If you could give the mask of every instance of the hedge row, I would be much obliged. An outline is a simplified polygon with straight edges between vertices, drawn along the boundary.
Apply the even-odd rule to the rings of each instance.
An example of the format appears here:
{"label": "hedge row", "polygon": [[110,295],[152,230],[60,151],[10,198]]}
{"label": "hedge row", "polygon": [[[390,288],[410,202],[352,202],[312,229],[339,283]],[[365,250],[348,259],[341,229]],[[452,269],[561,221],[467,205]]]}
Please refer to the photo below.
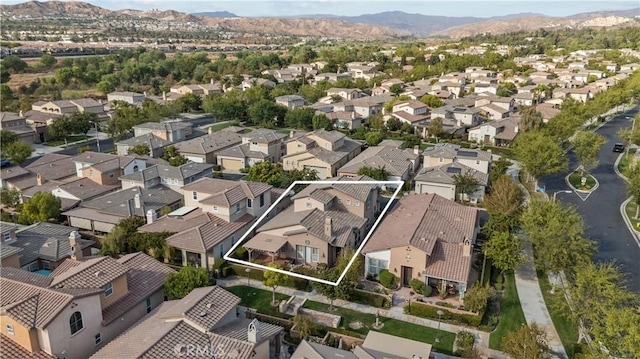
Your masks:
{"label": "hedge row", "polygon": [[388,299],[388,298],[382,295],[377,294],[370,292],[365,292],[358,290],[353,290],[351,296],[350,301],[375,307],[380,308],[390,308],[391,304]]}
{"label": "hedge row", "polygon": [[444,313],[441,318],[446,321],[450,321],[461,324],[465,324],[470,326],[477,327],[480,325],[483,315],[481,314],[468,314],[456,313],[449,311],[445,308],[438,307],[418,302],[409,302],[411,303],[405,306],[405,312],[412,315],[424,318],[439,319],[437,312],[439,309]]}
{"label": "hedge row", "polygon": [[[246,271],[247,267],[239,265],[233,264],[227,264],[220,267],[222,277],[227,277],[231,275],[237,275],[245,277],[249,277],[260,282],[264,281],[264,271],[256,268],[250,268],[251,270],[247,273]],[[298,290],[308,291],[312,290],[311,284],[308,280],[296,277],[289,276],[287,281],[282,285],[284,286],[294,288]]]}

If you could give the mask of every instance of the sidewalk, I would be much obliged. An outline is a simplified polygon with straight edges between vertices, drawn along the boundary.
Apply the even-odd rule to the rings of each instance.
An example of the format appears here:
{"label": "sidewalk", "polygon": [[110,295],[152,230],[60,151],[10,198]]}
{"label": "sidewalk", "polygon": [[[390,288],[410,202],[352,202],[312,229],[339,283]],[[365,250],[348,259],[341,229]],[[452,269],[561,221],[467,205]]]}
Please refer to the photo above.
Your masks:
{"label": "sidewalk", "polygon": [[[405,314],[402,305],[397,305],[387,309],[373,307],[357,303],[336,299],[333,304],[335,306],[360,312],[371,314],[379,313],[381,316],[436,329],[438,328],[438,321]],[[474,334],[476,338],[476,347],[486,356],[498,359],[507,358],[502,352],[488,349],[490,333],[471,328],[440,322],[440,330],[456,333],[463,331],[468,331]],[[302,291],[287,287],[278,287],[275,292],[291,296],[295,296],[322,303],[329,304],[330,302],[327,298],[313,291],[309,292]],[[224,287],[238,286],[240,285],[247,286],[247,278],[235,276],[224,279],[217,280],[218,284]],[[255,288],[271,291],[272,289],[265,286],[260,282],[252,280],[250,285]]]}
{"label": "sidewalk", "polygon": [[516,268],[515,275],[515,281],[521,306],[528,324],[535,323],[540,327],[545,330],[548,336],[548,343],[557,358],[568,358],[568,357],[550,316],[545,303],[538,281],[533,261],[533,250],[530,242],[525,241],[523,245],[523,253],[527,259]]}

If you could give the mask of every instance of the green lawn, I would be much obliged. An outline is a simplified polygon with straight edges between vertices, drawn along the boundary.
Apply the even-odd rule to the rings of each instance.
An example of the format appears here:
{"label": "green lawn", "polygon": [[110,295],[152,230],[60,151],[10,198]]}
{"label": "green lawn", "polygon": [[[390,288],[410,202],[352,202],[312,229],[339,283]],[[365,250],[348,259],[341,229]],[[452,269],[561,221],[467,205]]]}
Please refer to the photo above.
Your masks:
{"label": "green lawn", "polygon": [[[381,317],[379,319],[384,325],[380,332],[387,334],[422,342],[432,344],[435,351],[447,354],[452,354],[453,350],[453,343],[455,339],[455,334],[449,332],[441,331],[439,335],[440,339],[440,343],[435,343],[435,339],[438,334],[437,328],[435,329],[394,319]],[[327,312],[341,316],[342,320],[339,327],[340,331],[349,332],[366,335],[375,321],[375,315],[371,314],[367,314],[343,308],[335,307],[333,311],[328,310],[330,305],[312,301],[307,301],[303,307],[319,311]],[[348,324],[359,320],[364,326],[360,329],[351,329]]]}
{"label": "green lawn", "polygon": [[[88,139],[90,138],[90,136],[84,135],[74,135],[76,136],[71,136],[67,137],[67,143],[71,143]],[[45,145],[55,147],[65,145],[65,141],[64,139],[62,140],[52,140],[45,143]]]}
{"label": "green lawn", "polygon": [[230,121],[228,122],[211,125],[208,129],[212,131],[212,132],[216,132],[229,127],[233,126],[237,126],[239,125],[239,121]]}
{"label": "green lawn", "polygon": [[[235,287],[224,288],[241,298],[241,301],[240,305],[258,310],[261,313],[283,318],[288,318],[291,317],[279,312],[278,307],[271,307],[272,292],[245,286],[233,286]],[[276,292],[276,300],[286,300],[290,297]]]}
{"label": "green lawn", "polygon": [[574,347],[578,340],[578,326],[576,322],[563,314],[569,313],[570,310],[563,293],[559,290],[554,294],[550,294],[551,286],[547,275],[541,271],[538,271],[537,274],[541,291],[552,320],[569,358],[574,357]]}
{"label": "green lawn", "polygon": [[587,191],[591,189],[595,186],[596,182],[594,178],[590,175],[585,173],[584,176],[586,179],[585,186],[582,186],[581,181],[583,175],[578,171],[570,174],[569,179],[570,184],[574,187],[580,190],[584,190]]}
{"label": "green lawn", "polygon": [[526,320],[519,301],[517,289],[515,285],[515,280],[513,272],[506,275],[506,285],[500,307],[500,317],[499,322],[495,330],[491,333],[490,338],[489,347],[492,349],[501,350],[501,346],[502,338],[509,333],[518,329],[524,324],[526,324]]}
{"label": "green lawn", "polygon": [[633,157],[636,151],[635,147],[634,149],[629,149],[629,152],[624,154],[620,161],[618,165],[618,169],[623,175],[626,172],[629,164],[629,160]]}
{"label": "green lawn", "polygon": [[627,205],[625,209],[626,214],[631,223],[633,228],[636,230],[640,230],[640,220],[636,219],[635,220],[637,205],[632,201],[630,201]]}

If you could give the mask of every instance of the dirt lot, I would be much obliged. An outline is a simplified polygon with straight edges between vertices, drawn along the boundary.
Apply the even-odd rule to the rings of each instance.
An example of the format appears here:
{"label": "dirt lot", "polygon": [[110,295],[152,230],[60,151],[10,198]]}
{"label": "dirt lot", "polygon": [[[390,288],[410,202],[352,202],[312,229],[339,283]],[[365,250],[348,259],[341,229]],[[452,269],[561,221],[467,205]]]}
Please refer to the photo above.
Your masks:
{"label": "dirt lot", "polygon": [[55,71],[50,71],[45,73],[27,73],[11,74],[11,77],[7,84],[10,88],[14,89],[19,87],[23,85],[29,85],[30,83],[38,78],[49,77],[54,76]]}

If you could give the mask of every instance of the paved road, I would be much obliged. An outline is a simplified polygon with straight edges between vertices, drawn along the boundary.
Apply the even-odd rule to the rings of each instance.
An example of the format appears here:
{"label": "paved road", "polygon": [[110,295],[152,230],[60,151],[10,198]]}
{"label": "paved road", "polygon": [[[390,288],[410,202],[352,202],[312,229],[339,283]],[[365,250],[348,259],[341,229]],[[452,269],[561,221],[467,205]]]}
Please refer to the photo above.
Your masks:
{"label": "paved road", "polygon": [[[638,111],[637,107],[624,115],[618,116],[598,130],[600,134],[606,137],[608,141],[602,148],[599,155],[600,164],[592,173],[600,183],[600,187],[584,202],[574,194],[557,193],[557,199],[575,206],[584,219],[587,236],[598,242],[599,246],[596,257],[597,261],[616,261],[624,272],[628,274],[629,289],[640,294],[640,247],[626,226],[620,214],[619,207],[627,198],[625,181],[616,175],[613,168],[614,163],[619,154],[612,152],[613,144],[620,141],[615,134],[621,128],[628,127],[632,124],[624,116],[634,116]],[[551,197],[555,191],[570,189],[564,180],[566,173],[542,178],[541,183],[546,185],[546,192]],[[570,152],[570,168],[575,169],[578,165],[574,155]]]}

